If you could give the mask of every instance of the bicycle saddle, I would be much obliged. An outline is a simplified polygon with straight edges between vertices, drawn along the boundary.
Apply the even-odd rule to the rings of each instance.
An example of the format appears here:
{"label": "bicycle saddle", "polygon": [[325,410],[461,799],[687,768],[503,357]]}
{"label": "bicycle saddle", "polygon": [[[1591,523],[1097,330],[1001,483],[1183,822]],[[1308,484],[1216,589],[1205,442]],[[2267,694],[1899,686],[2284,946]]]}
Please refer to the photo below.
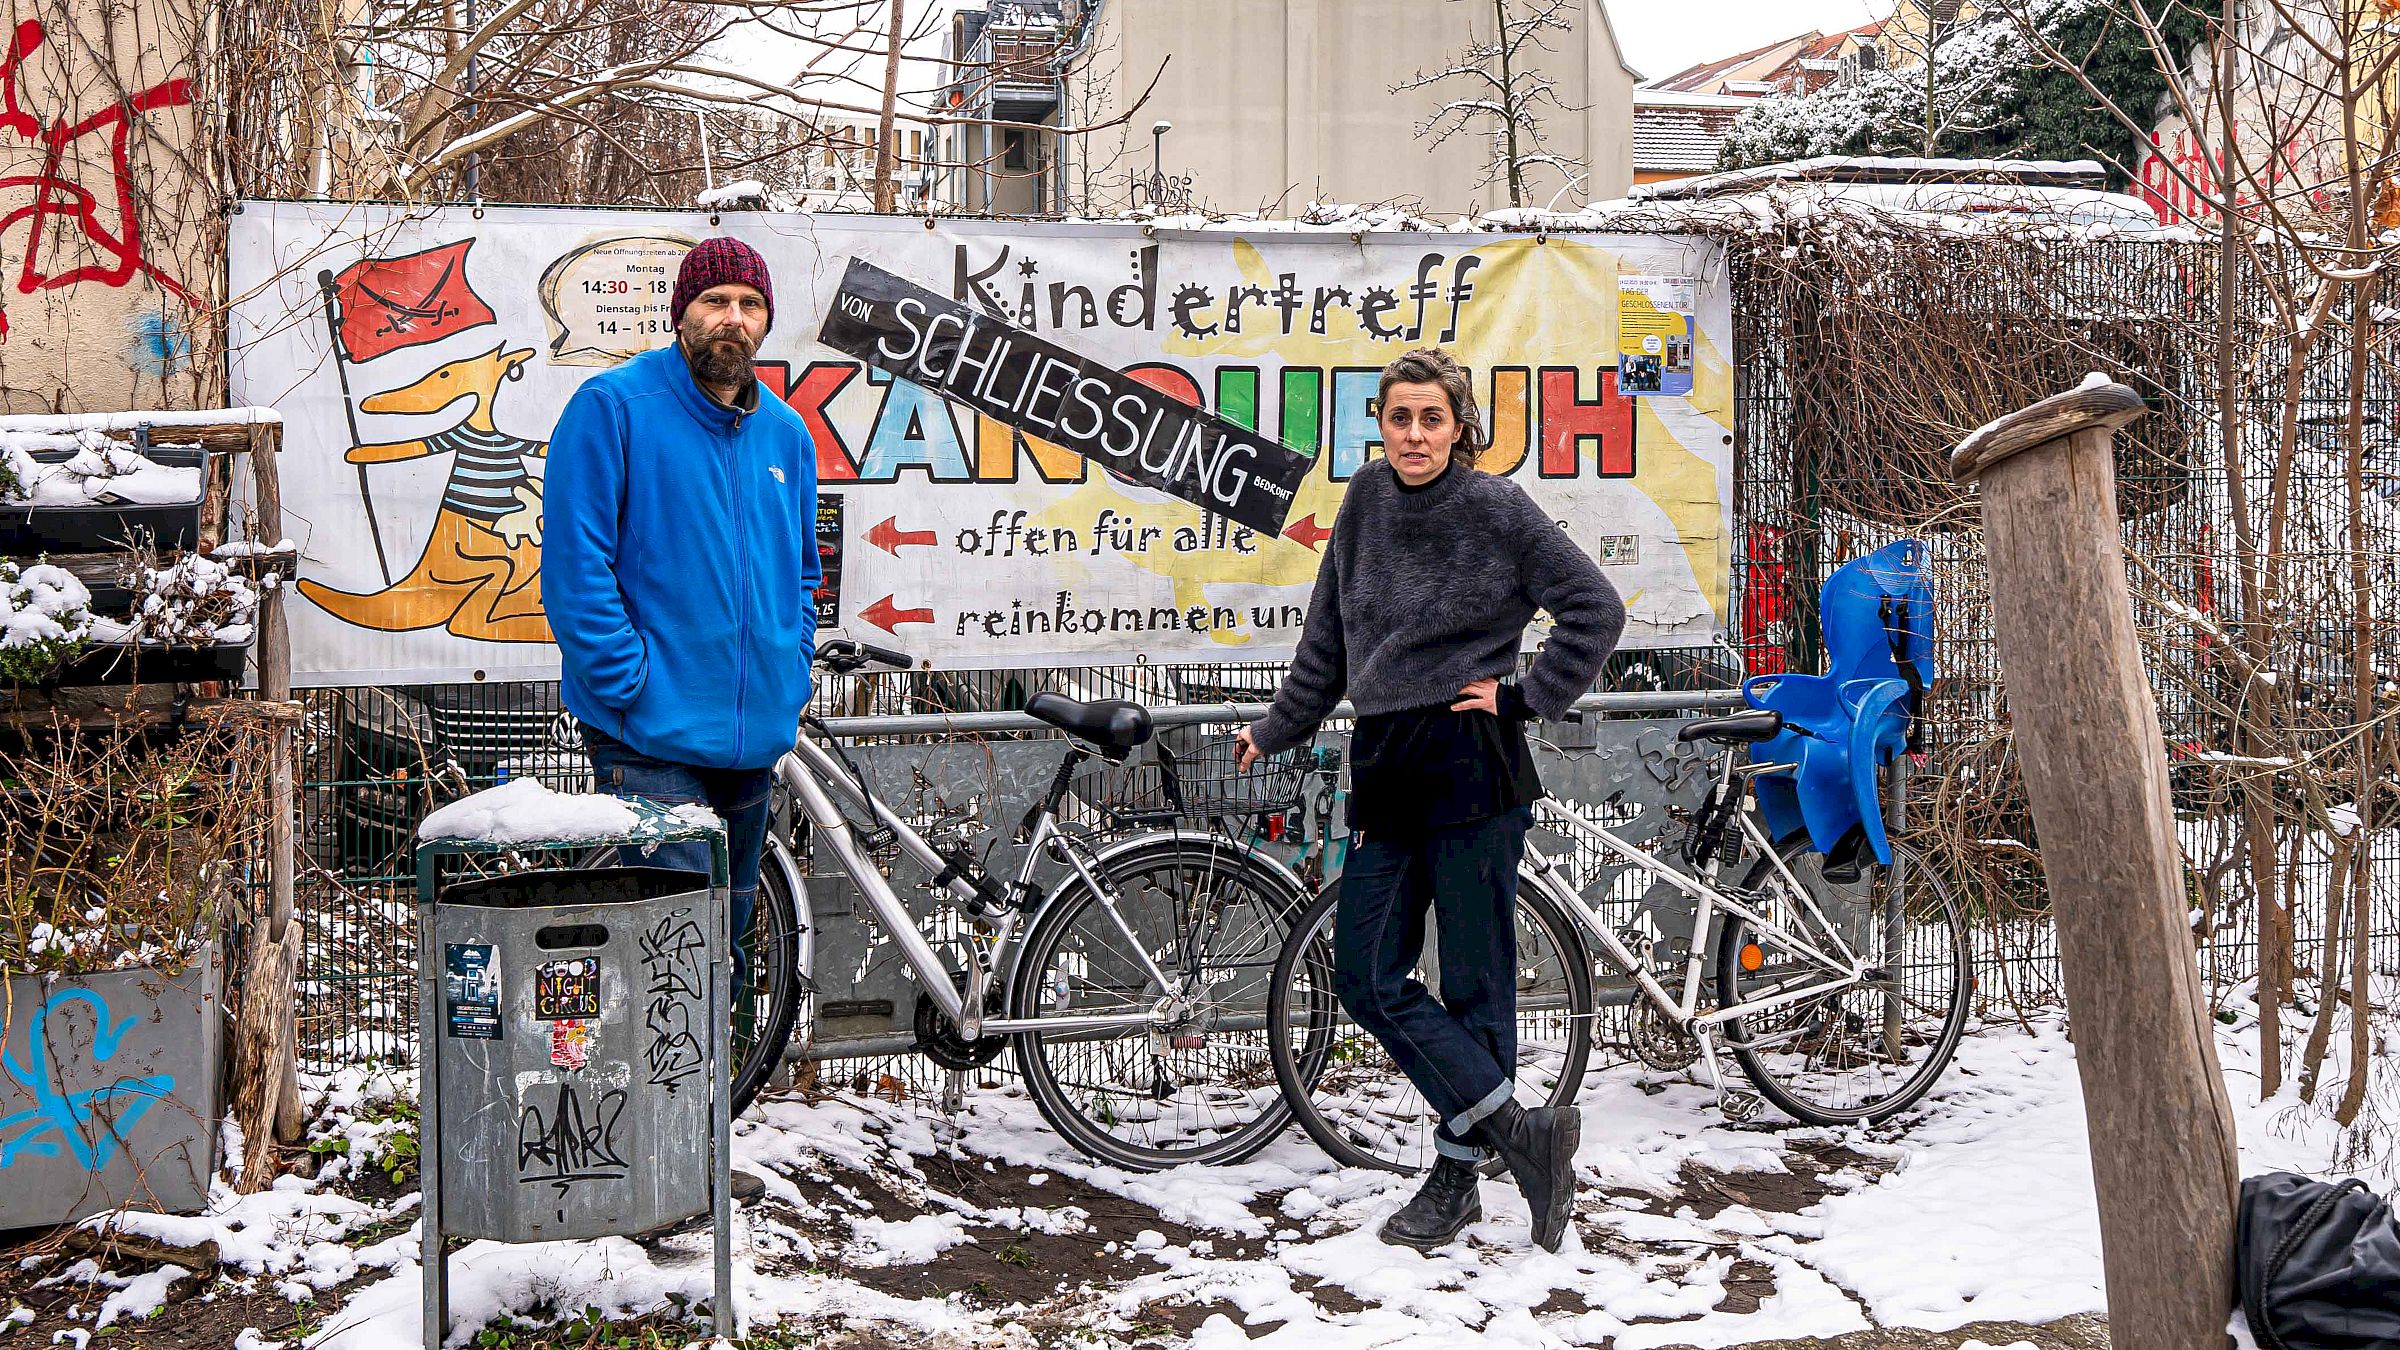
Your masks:
{"label": "bicycle saddle", "polygon": [[1149,709],[1126,700],[1106,699],[1079,701],[1051,691],[1034,694],[1025,707],[1026,714],[1084,740],[1112,750],[1126,751],[1150,740],[1153,730]]}
{"label": "bicycle saddle", "polygon": [[1720,744],[1760,743],[1774,738],[1783,731],[1784,721],[1781,713],[1769,710],[1753,710],[1734,714],[1685,720],[1678,728],[1677,740],[1687,743],[1706,740]]}

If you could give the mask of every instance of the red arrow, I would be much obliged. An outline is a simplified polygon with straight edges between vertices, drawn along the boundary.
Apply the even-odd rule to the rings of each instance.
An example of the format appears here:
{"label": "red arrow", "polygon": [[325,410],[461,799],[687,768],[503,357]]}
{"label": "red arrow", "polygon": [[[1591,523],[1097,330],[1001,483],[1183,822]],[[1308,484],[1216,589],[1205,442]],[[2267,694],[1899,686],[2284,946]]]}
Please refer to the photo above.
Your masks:
{"label": "red arrow", "polygon": [[888,595],[882,599],[872,603],[859,612],[860,619],[896,634],[898,624],[918,623],[931,624],[934,620],[934,611],[930,608],[899,609],[894,605],[894,596]]}
{"label": "red arrow", "polygon": [[1321,543],[1334,532],[1329,528],[1317,526],[1313,513],[1294,523],[1284,531],[1284,536],[1315,550],[1321,550]]}
{"label": "red arrow", "polygon": [[895,516],[879,523],[868,531],[867,538],[870,543],[896,555],[899,547],[906,545],[934,545],[939,541],[936,532],[931,530],[911,531],[898,529]]}

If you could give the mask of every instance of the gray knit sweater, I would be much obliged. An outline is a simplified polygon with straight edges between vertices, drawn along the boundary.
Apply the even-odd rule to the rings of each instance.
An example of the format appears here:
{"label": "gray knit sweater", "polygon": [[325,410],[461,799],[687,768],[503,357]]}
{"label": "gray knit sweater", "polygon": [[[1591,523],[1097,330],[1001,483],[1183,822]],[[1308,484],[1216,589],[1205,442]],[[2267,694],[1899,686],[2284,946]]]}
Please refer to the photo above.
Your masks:
{"label": "gray knit sweater", "polygon": [[1543,718],[1557,720],[1584,693],[1621,634],[1625,617],[1620,596],[1585,553],[1512,481],[1458,465],[1422,491],[1404,491],[1388,461],[1377,459],[1361,469],[1349,486],[1323,557],[1297,650],[1269,713],[1249,728],[1261,753],[1281,752],[1306,740],[1346,693],[1362,716],[1450,702],[1469,681],[1514,674],[1523,632],[1538,608],[1551,614],[1556,626],[1520,684],[1526,704]]}

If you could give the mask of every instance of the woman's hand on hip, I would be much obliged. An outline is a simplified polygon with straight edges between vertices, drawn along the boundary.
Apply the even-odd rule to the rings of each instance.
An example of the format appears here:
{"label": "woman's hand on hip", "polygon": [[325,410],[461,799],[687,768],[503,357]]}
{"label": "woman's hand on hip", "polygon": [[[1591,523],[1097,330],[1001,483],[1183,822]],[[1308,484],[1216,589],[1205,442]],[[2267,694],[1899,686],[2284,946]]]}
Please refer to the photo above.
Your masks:
{"label": "woman's hand on hip", "polygon": [[1497,715],[1499,681],[1495,678],[1484,678],[1469,683],[1460,690],[1458,701],[1451,704],[1450,711],[1481,711]]}
{"label": "woman's hand on hip", "polygon": [[1262,758],[1262,754],[1254,744],[1249,729],[1244,727],[1235,734],[1238,747],[1237,772],[1247,771]]}

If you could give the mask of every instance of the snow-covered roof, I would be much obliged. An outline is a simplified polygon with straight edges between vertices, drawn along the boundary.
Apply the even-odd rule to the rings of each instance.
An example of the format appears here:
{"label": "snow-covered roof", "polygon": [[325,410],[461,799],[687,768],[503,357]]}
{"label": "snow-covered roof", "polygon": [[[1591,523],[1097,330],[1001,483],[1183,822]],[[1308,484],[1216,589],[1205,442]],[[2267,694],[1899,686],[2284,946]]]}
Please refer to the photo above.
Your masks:
{"label": "snow-covered roof", "polygon": [[1722,58],[1697,64],[1659,80],[1657,88],[1695,92],[1721,92],[1734,75],[1742,74],[1756,75],[1779,67],[1794,54],[1823,36],[1818,30],[1811,31]]}
{"label": "snow-covered roof", "polygon": [[1637,96],[1633,109],[1632,124],[1633,169],[1637,172],[1705,173],[1717,166],[1723,141],[1739,115],[1740,100],[1724,99],[1721,103],[1735,106],[1696,106],[1648,103]]}
{"label": "snow-covered roof", "polygon": [[[1592,203],[1581,211],[1510,220],[1503,228],[1639,232],[1714,231],[1760,232],[1799,220],[1831,218],[1878,226],[1923,226],[1962,231],[2033,226],[2155,239],[2189,237],[2189,232],[2163,226],[2153,208],[2136,197],[2093,189],[2005,183],[1831,183],[1802,181],[1773,183],[1748,191],[1702,195],[1636,191],[1634,198]],[[1679,183],[1647,185],[1656,188],[1684,187]]]}
{"label": "snow-covered roof", "polygon": [[2060,161],[1863,156],[1823,156],[1635,188],[1632,195],[1638,199],[1701,198],[1753,191],[1770,186],[1804,183],[1843,184],[2010,184],[2095,189],[2106,184],[2106,170],[2094,160]]}
{"label": "snow-covered roof", "polygon": [[1754,106],[1755,100],[1739,96],[1648,87],[1633,90],[1633,104],[1637,109],[1643,107],[1699,107],[1732,109],[1737,111]]}

